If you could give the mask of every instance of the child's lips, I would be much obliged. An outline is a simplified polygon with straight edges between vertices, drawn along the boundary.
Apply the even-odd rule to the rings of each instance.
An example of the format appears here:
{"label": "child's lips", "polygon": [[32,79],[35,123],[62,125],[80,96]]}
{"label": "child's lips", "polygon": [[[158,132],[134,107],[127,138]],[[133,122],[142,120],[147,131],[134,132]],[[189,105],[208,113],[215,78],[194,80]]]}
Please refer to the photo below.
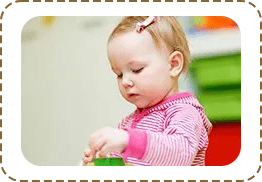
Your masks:
{"label": "child's lips", "polygon": [[136,98],[140,95],[135,93],[131,93],[127,95],[129,96],[127,97],[132,98]]}

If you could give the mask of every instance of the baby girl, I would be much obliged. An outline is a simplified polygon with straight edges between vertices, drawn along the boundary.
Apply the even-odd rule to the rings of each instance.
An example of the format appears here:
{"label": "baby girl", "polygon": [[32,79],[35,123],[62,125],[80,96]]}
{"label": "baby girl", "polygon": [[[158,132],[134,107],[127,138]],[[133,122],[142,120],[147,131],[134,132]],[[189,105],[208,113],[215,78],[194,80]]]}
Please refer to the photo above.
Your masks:
{"label": "baby girl", "polygon": [[210,133],[212,126],[205,113],[204,109],[193,94],[189,92],[179,92],[178,85],[179,75],[188,73],[190,62],[190,57],[188,45],[185,35],[175,17],[155,17],[131,16],[129,17],[124,17],[111,34],[108,41],[108,56],[111,68],[116,75],[119,89],[121,94],[127,101],[136,106],[136,110],[132,113],[123,119],[117,128],[106,127],[98,130],[90,137],[89,146],[83,158],[83,165],[87,165],[94,160],[96,156],[104,157],[109,153],[114,156],[122,157],[127,163],[131,163],[136,166],[201,166],[205,165],[205,155],[208,144],[208,134]]}

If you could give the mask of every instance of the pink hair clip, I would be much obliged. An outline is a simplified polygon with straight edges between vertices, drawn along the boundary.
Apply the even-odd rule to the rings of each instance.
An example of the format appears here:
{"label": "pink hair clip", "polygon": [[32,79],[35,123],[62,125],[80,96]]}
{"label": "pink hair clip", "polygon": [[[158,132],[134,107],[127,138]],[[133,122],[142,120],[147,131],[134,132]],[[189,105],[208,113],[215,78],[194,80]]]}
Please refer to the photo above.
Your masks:
{"label": "pink hair clip", "polygon": [[141,23],[142,22],[138,22],[136,26],[137,33],[138,31],[139,33],[151,24],[155,22],[156,16],[149,16],[145,21]]}

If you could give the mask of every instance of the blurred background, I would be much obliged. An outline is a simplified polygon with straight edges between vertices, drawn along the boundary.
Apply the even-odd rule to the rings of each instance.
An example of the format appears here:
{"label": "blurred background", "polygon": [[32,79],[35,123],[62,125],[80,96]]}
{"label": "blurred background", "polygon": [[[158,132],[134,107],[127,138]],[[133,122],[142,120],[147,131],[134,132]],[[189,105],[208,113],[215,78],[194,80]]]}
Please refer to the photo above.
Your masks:
{"label": "blurred background", "polygon": [[[22,119],[22,134],[21,138],[23,156],[32,164],[42,166],[74,166],[80,164],[84,150],[88,145],[88,138],[96,129],[106,126],[116,127],[123,117],[134,111],[135,107],[126,102],[119,93],[115,76],[111,70],[107,59],[106,50],[107,39],[114,27],[122,17],[103,16],[93,17],[62,17],[47,16],[31,18],[24,26],[21,35],[22,56],[21,69]],[[207,114],[214,126],[213,130],[210,135],[210,143],[206,158],[206,165],[213,166],[227,165],[233,162],[239,154],[241,145],[241,52],[240,31],[236,23],[230,18],[218,16],[191,16],[189,17],[177,17],[188,38],[193,59],[191,70],[188,75],[180,79],[180,90],[193,92],[205,108]]]}

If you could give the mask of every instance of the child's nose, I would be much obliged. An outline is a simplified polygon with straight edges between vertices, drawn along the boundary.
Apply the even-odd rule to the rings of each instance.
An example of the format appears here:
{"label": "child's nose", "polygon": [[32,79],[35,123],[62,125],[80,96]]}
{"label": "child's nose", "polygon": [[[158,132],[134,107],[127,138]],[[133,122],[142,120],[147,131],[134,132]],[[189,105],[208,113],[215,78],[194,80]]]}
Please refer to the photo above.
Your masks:
{"label": "child's nose", "polygon": [[124,76],[123,75],[122,84],[125,88],[129,87],[133,87],[134,83],[131,79],[126,76]]}

